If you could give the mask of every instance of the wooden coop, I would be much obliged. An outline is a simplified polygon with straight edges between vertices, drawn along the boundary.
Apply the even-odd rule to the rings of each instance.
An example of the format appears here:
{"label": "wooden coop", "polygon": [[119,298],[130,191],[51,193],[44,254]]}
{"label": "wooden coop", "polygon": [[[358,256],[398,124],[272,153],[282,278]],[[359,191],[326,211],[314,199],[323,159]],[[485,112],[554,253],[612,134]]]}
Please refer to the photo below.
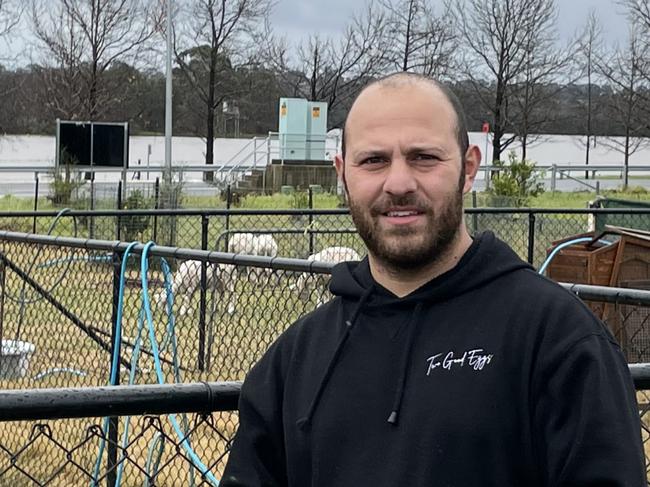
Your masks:
{"label": "wooden coop", "polygon": [[[547,268],[547,276],[554,280],[561,282],[650,290],[650,232],[620,227],[606,226],[603,231],[573,236],[554,242],[548,253],[560,244],[581,237],[593,237],[591,241],[571,245],[559,251]],[[628,362],[650,362],[650,308],[595,302],[587,303],[598,318],[605,321],[625,352]]]}

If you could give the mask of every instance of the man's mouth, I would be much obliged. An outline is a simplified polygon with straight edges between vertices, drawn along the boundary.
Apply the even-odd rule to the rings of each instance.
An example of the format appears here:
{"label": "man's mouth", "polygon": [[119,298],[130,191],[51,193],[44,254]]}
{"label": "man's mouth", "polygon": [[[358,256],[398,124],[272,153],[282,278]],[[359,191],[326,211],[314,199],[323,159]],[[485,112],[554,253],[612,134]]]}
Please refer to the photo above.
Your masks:
{"label": "man's mouth", "polygon": [[384,216],[395,218],[416,216],[424,213],[423,209],[416,207],[391,207],[380,213]]}
{"label": "man's mouth", "polygon": [[383,213],[385,216],[392,217],[405,217],[417,215],[422,214],[422,212],[414,210],[403,210],[399,211],[390,211]]}

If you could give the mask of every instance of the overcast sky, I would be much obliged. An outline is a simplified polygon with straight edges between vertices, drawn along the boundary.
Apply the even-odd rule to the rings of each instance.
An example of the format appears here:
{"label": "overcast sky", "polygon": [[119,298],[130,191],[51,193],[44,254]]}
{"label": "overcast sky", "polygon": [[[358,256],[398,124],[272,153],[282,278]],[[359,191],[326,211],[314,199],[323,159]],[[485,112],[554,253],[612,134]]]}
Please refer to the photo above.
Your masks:
{"label": "overcast sky", "polygon": [[[278,32],[282,32],[290,39],[296,39],[311,33],[332,34],[340,33],[343,29],[347,18],[357,12],[362,10],[366,0],[278,0],[273,16],[273,24]],[[569,39],[585,24],[589,10],[594,9],[603,29],[603,36],[605,41],[615,40],[620,42],[625,39],[627,31],[627,21],[624,15],[622,7],[612,0],[555,0],[559,10],[558,21],[558,30],[563,39]],[[440,12],[442,3],[440,0],[431,0]]]}
{"label": "overcast sky", "polygon": [[[324,36],[341,34],[345,26],[347,19],[355,13],[363,10],[366,0],[277,0],[272,17],[272,22],[275,32],[285,35],[287,39],[294,42],[311,34],[318,34]],[[556,0],[559,9],[558,22],[558,30],[562,39],[568,41],[583,27],[590,10],[594,9],[601,25],[605,45],[625,41],[627,33],[627,20],[624,14],[624,9],[614,0]],[[12,58],[19,53],[19,64],[27,64],[29,57],[29,49],[24,41],[16,40],[16,35],[25,36],[30,29],[26,26],[27,20],[25,17],[23,27],[14,32],[13,41],[10,45],[0,39],[0,61],[11,65],[7,58],[8,53]],[[430,0],[438,11],[442,10],[442,0]]]}

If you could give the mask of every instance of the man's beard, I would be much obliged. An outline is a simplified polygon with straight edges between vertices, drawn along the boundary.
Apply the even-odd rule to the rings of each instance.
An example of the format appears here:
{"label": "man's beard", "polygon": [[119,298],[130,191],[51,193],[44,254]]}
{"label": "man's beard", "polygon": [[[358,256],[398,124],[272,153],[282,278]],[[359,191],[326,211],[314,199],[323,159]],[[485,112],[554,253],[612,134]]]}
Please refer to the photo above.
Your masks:
{"label": "man's beard", "polygon": [[[348,195],[350,213],[360,235],[372,255],[385,266],[391,270],[413,272],[424,266],[434,264],[446,255],[457,237],[463,221],[462,185],[445,204],[439,214],[435,213],[432,207],[412,194],[396,197],[388,197],[374,203],[369,209],[357,204],[355,200]],[[426,221],[425,226],[395,226],[388,230],[381,228],[379,219],[390,207],[415,207],[424,214]]]}

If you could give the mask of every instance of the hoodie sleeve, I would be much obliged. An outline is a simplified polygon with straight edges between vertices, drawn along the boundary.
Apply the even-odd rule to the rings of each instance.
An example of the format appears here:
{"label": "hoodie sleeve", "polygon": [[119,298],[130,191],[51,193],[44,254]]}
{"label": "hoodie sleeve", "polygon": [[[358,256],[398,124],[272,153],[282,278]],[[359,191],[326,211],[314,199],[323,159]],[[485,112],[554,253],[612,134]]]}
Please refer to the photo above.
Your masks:
{"label": "hoodie sleeve", "polygon": [[282,374],[282,356],[280,343],[276,342],[250,371],[243,385],[239,401],[239,426],[232,445],[220,487],[281,487],[288,485],[285,464],[282,412],[283,383]]}
{"label": "hoodie sleeve", "polygon": [[550,487],[570,486],[575,487],[589,486],[634,487],[646,486],[644,461],[639,414],[632,380],[622,352],[604,330],[584,337],[554,354],[540,382],[540,392],[535,403],[534,430],[540,441],[542,459],[547,477],[545,484]]}

